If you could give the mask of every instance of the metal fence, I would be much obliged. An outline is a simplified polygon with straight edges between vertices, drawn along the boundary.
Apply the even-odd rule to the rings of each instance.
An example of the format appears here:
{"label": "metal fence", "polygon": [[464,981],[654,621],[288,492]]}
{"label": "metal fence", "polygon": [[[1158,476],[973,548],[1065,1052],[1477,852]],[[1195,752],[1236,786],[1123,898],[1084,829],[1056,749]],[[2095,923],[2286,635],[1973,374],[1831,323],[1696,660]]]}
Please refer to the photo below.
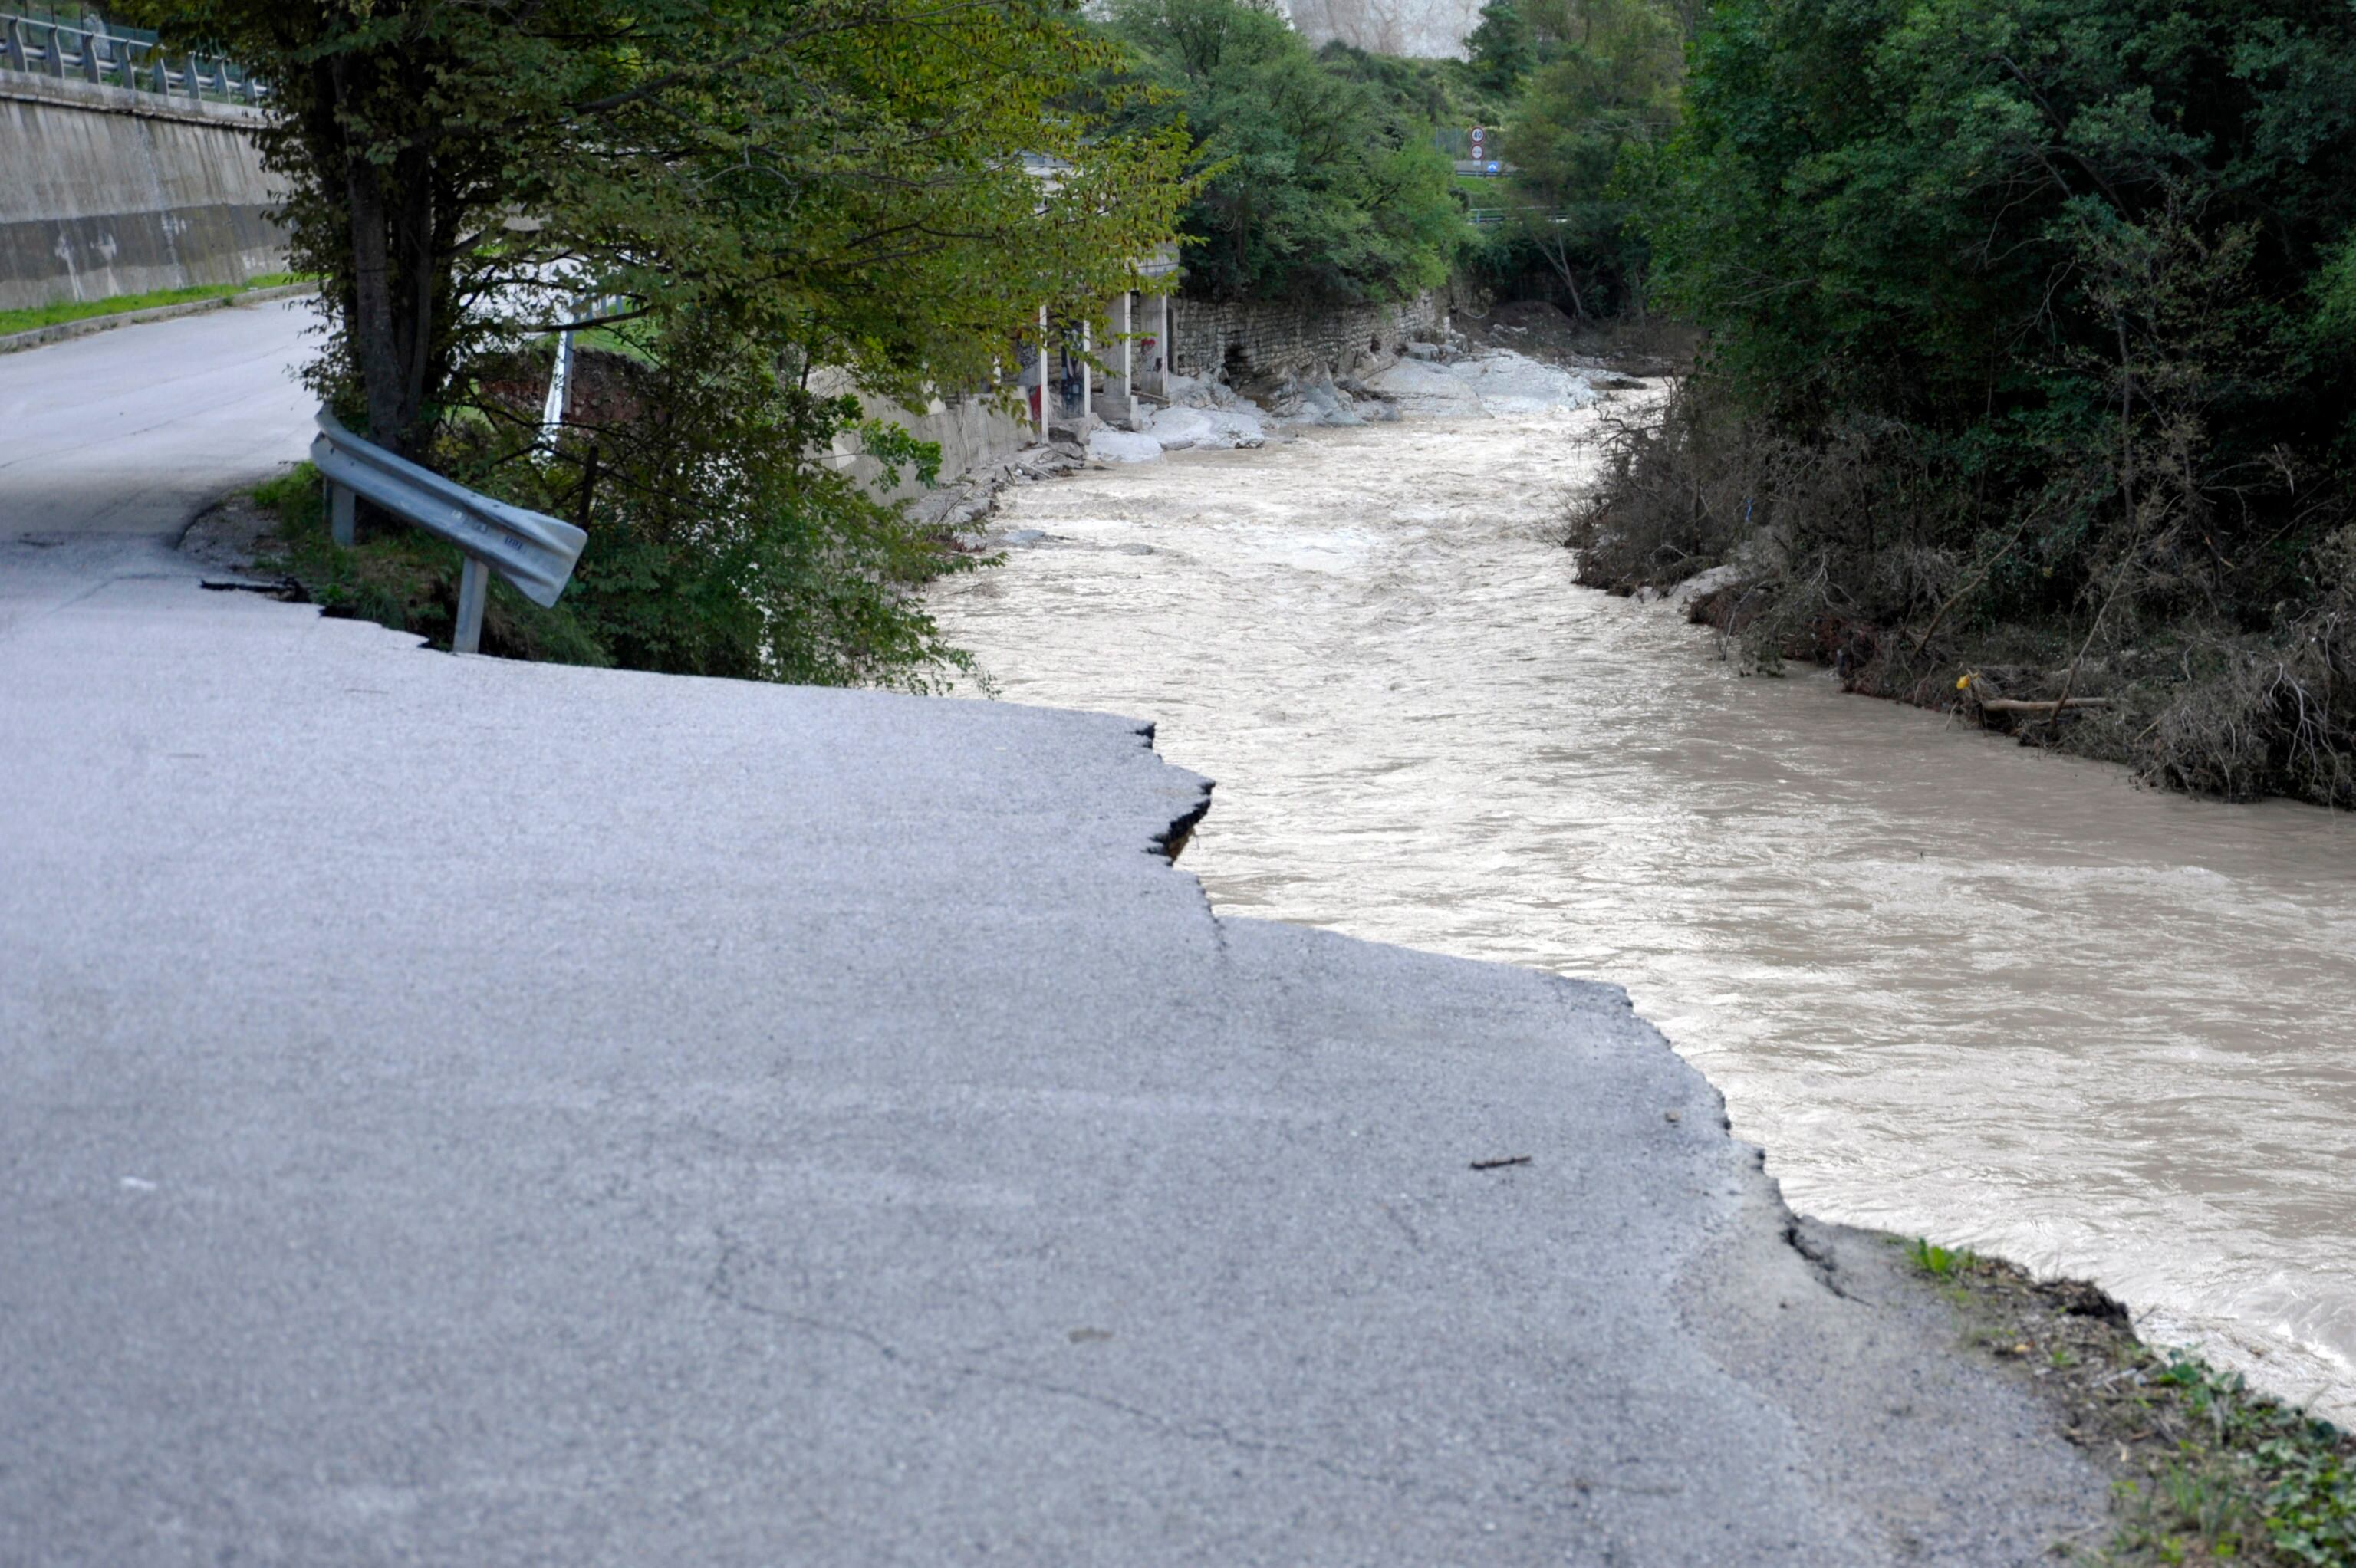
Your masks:
{"label": "metal fence", "polygon": [[79,27],[13,13],[0,13],[0,68],[64,79],[70,78],[185,99],[255,104],[266,98],[267,85],[230,60],[213,56],[166,53],[154,41],[102,25]]}

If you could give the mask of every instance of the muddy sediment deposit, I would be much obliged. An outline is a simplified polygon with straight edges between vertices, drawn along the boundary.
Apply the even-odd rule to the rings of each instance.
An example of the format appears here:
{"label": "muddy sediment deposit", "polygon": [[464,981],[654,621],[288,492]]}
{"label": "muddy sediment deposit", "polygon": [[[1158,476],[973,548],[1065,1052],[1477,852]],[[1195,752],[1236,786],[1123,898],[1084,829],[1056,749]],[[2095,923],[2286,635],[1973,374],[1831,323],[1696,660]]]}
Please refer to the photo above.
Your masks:
{"label": "muddy sediment deposit", "polygon": [[1023,544],[1005,569],[950,583],[938,601],[946,627],[1017,700],[1135,712],[1159,720],[1162,753],[1219,780],[1219,802],[1186,853],[1218,909],[1618,983],[1727,1095],[1737,1134],[1763,1145],[1794,1207],[1826,1220],[1935,1238],[2095,1281],[2131,1305],[2147,1339],[2185,1343],[2327,1415],[2356,1417],[2356,830],[2344,816],[2284,802],[2230,807],[2135,788],[2119,769],[2007,745],[1932,714],[1842,695],[1830,673],[1748,679],[1676,613],[1579,588],[1558,539],[1565,494],[1593,468],[1594,411],[1307,431],[1266,451],[1190,453],[1010,493],[1001,525]]}

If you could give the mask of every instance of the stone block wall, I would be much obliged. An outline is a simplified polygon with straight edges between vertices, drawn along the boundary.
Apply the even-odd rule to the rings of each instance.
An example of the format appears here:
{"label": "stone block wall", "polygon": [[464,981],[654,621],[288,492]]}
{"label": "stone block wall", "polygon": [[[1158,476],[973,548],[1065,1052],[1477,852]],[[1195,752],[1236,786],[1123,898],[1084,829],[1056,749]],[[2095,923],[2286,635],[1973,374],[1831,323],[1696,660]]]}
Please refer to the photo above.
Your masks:
{"label": "stone block wall", "polygon": [[262,116],[254,110],[0,69],[0,310],[207,284],[240,283],[286,266],[284,240],[267,214],[277,199],[253,140]]}
{"label": "stone block wall", "polygon": [[1180,299],[1172,301],[1172,365],[1180,374],[1200,378],[1224,369],[1230,382],[1269,375],[1347,374],[1362,360],[1395,357],[1405,340],[1436,335],[1445,324],[1446,307],[1440,296],[1428,293],[1398,304],[1324,307],[1260,304],[1209,304]]}

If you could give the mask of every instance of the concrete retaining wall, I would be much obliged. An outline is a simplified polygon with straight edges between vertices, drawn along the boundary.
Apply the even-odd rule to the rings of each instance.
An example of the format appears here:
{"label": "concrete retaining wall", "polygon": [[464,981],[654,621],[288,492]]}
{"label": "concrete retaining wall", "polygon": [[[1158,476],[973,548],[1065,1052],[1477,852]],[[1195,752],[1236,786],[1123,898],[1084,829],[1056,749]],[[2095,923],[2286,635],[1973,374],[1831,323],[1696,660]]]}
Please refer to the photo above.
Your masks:
{"label": "concrete retaining wall", "polygon": [[284,239],[267,216],[276,198],[253,140],[262,115],[246,107],[208,103],[16,71],[0,71],[0,310],[198,285],[237,283],[286,267]]}
{"label": "concrete retaining wall", "polygon": [[1400,304],[1340,307],[1253,304],[1207,304],[1181,299],[1172,302],[1173,367],[1181,374],[1200,377],[1225,368],[1231,382],[1265,375],[1313,373],[1321,369],[1346,375],[1358,360],[1395,356],[1405,339],[1436,333],[1445,319],[1446,308],[1439,297],[1429,293]]}
{"label": "concrete retaining wall", "polygon": [[[938,443],[941,450],[940,481],[946,485],[1026,446],[1034,439],[1031,426],[1009,415],[987,398],[968,395],[944,402],[937,400],[928,411],[919,416],[878,400],[866,400],[869,414],[902,424],[916,440]],[[916,499],[927,493],[913,476],[905,476],[897,488],[877,491],[883,500]],[[853,472],[873,486],[881,479],[880,467],[873,459],[860,455]]]}
{"label": "concrete retaining wall", "polygon": [[[944,487],[1001,457],[1023,449],[1033,440],[1032,427],[981,395],[963,395],[946,400],[937,399],[921,413],[870,394],[857,394],[867,416],[900,425],[918,441],[938,443],[941,452],[939,480]],[[906,473],[896,486],[884,486],[881,463],[865,454],[856,435],[847,432],[835,437],[833,464],[882,500],[920,499],[930,492]],[[849,377],[837,368],[823,368],[811,374],[810,389],[824,397],[858,392]]]}

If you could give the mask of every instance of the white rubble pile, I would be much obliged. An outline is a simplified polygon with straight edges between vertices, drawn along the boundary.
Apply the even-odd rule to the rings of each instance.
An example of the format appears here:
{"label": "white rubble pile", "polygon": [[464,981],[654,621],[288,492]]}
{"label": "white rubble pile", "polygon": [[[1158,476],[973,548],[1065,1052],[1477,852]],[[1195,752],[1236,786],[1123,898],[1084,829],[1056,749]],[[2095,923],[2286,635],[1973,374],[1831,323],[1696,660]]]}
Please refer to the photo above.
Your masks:
{"label": "white rubble pile", "polygon": [[1210,408],[1174,405],[1157,411],[1148,422],[1148,432],[1164,451],[1262,447],[1268,438],[1259,410],[1247,400],[1236,400],[1234,407]]}
{"label": "white rubble pile", "polygon": [[[1451,367],[1420,357],[1407,357],[1366,378],[1365,384],[1375,393],[1396,405],[1406,415],[1472,417],[1485,413],[1479,393]],[[1409,344],[1409,349],[1429,346]]]}
{"label": "white rubble pile", "polygon": [[1447,370],[1472,389],[1488,411],[1494,414],[1530,413],[1587,407],[1597,400],[1597,392],[1585,376],[1537,361],[1510,350],[1493,350],[1446,366]]}
{"label": "white rubble pile", "polygon": [[917,516],[968,532],[985,525],[1001,487],[1060,476],[1088,464],[1128,464],[1156,462],[1171,451],[1255,448],[1292,439],[1285,431],[1306,427],[1347,428],[1397,421],[1404,415],[1467,418],[1582,408],[1597,400],[1588,378],[1502,348],[1467,352],[1462,338],[1443,343],[1408,342],[1402,356],[1358,378],[1323,376],[1286,381],[1270,395],[1266,408],[1215,378],[1169,377],[1170,403],[1152,411],[1142,431],[1126,431],[1094,420],[1058,429],[1055,441],[1000,459],[916,504]]}
{"label": "white rubble pile", "polygon": [[1333,427],[1356,427],[1367,422],[1350,393],[1327,378],[1311,381],[1289,383],[1273,403],[1270,412],[1283,424]]}
{"label": "white rubble pile", "polygon": [[1166,400],[1172,405],[1232,411],[1240,410],[1258,414],[1264,412],[1257,404],[1237,393],[1216,376],[1199,378],[1173,374],[1167,378]]}
{"label": "white rubble pile", "polygon": [[1410,414],[1461,417],[1528,413],[1582,408],[1597,400],[1595,389],[1585,376],[1542,363],[1508,349],[1489,349],[1466,356],[1450,345],[1416,342],[1406,345],[1406,357],[1366,379],[1366,387]]}
{"label": "white rubble pile", "polygon": [[1397,421],[1400,416],[1400,407],[1365,381],[1345,376],[1338,379],[1322,374],[1311,380],[1287,380],[1270,400],[1269,413],[1277,424],[1292,427],[1347,428]]}
{"label": "white rubble pile", "polygon": [[1173,374],[1167,379],[1168,406],[1157,410],[1147,421],[1147,431],[1163,450],[1257,448],[1269,441],[1267,411],[1215,378],[1194,378]]}
{"label": "white rubble pile", "polygon": [[1134,464],[1160,461],[1163,452],[1162,443],[1151,433],[1130,432],[1111,427],[1102,427],[1089,432],[1086,449],[1087,457],[1094,462],[1115,464]]}

